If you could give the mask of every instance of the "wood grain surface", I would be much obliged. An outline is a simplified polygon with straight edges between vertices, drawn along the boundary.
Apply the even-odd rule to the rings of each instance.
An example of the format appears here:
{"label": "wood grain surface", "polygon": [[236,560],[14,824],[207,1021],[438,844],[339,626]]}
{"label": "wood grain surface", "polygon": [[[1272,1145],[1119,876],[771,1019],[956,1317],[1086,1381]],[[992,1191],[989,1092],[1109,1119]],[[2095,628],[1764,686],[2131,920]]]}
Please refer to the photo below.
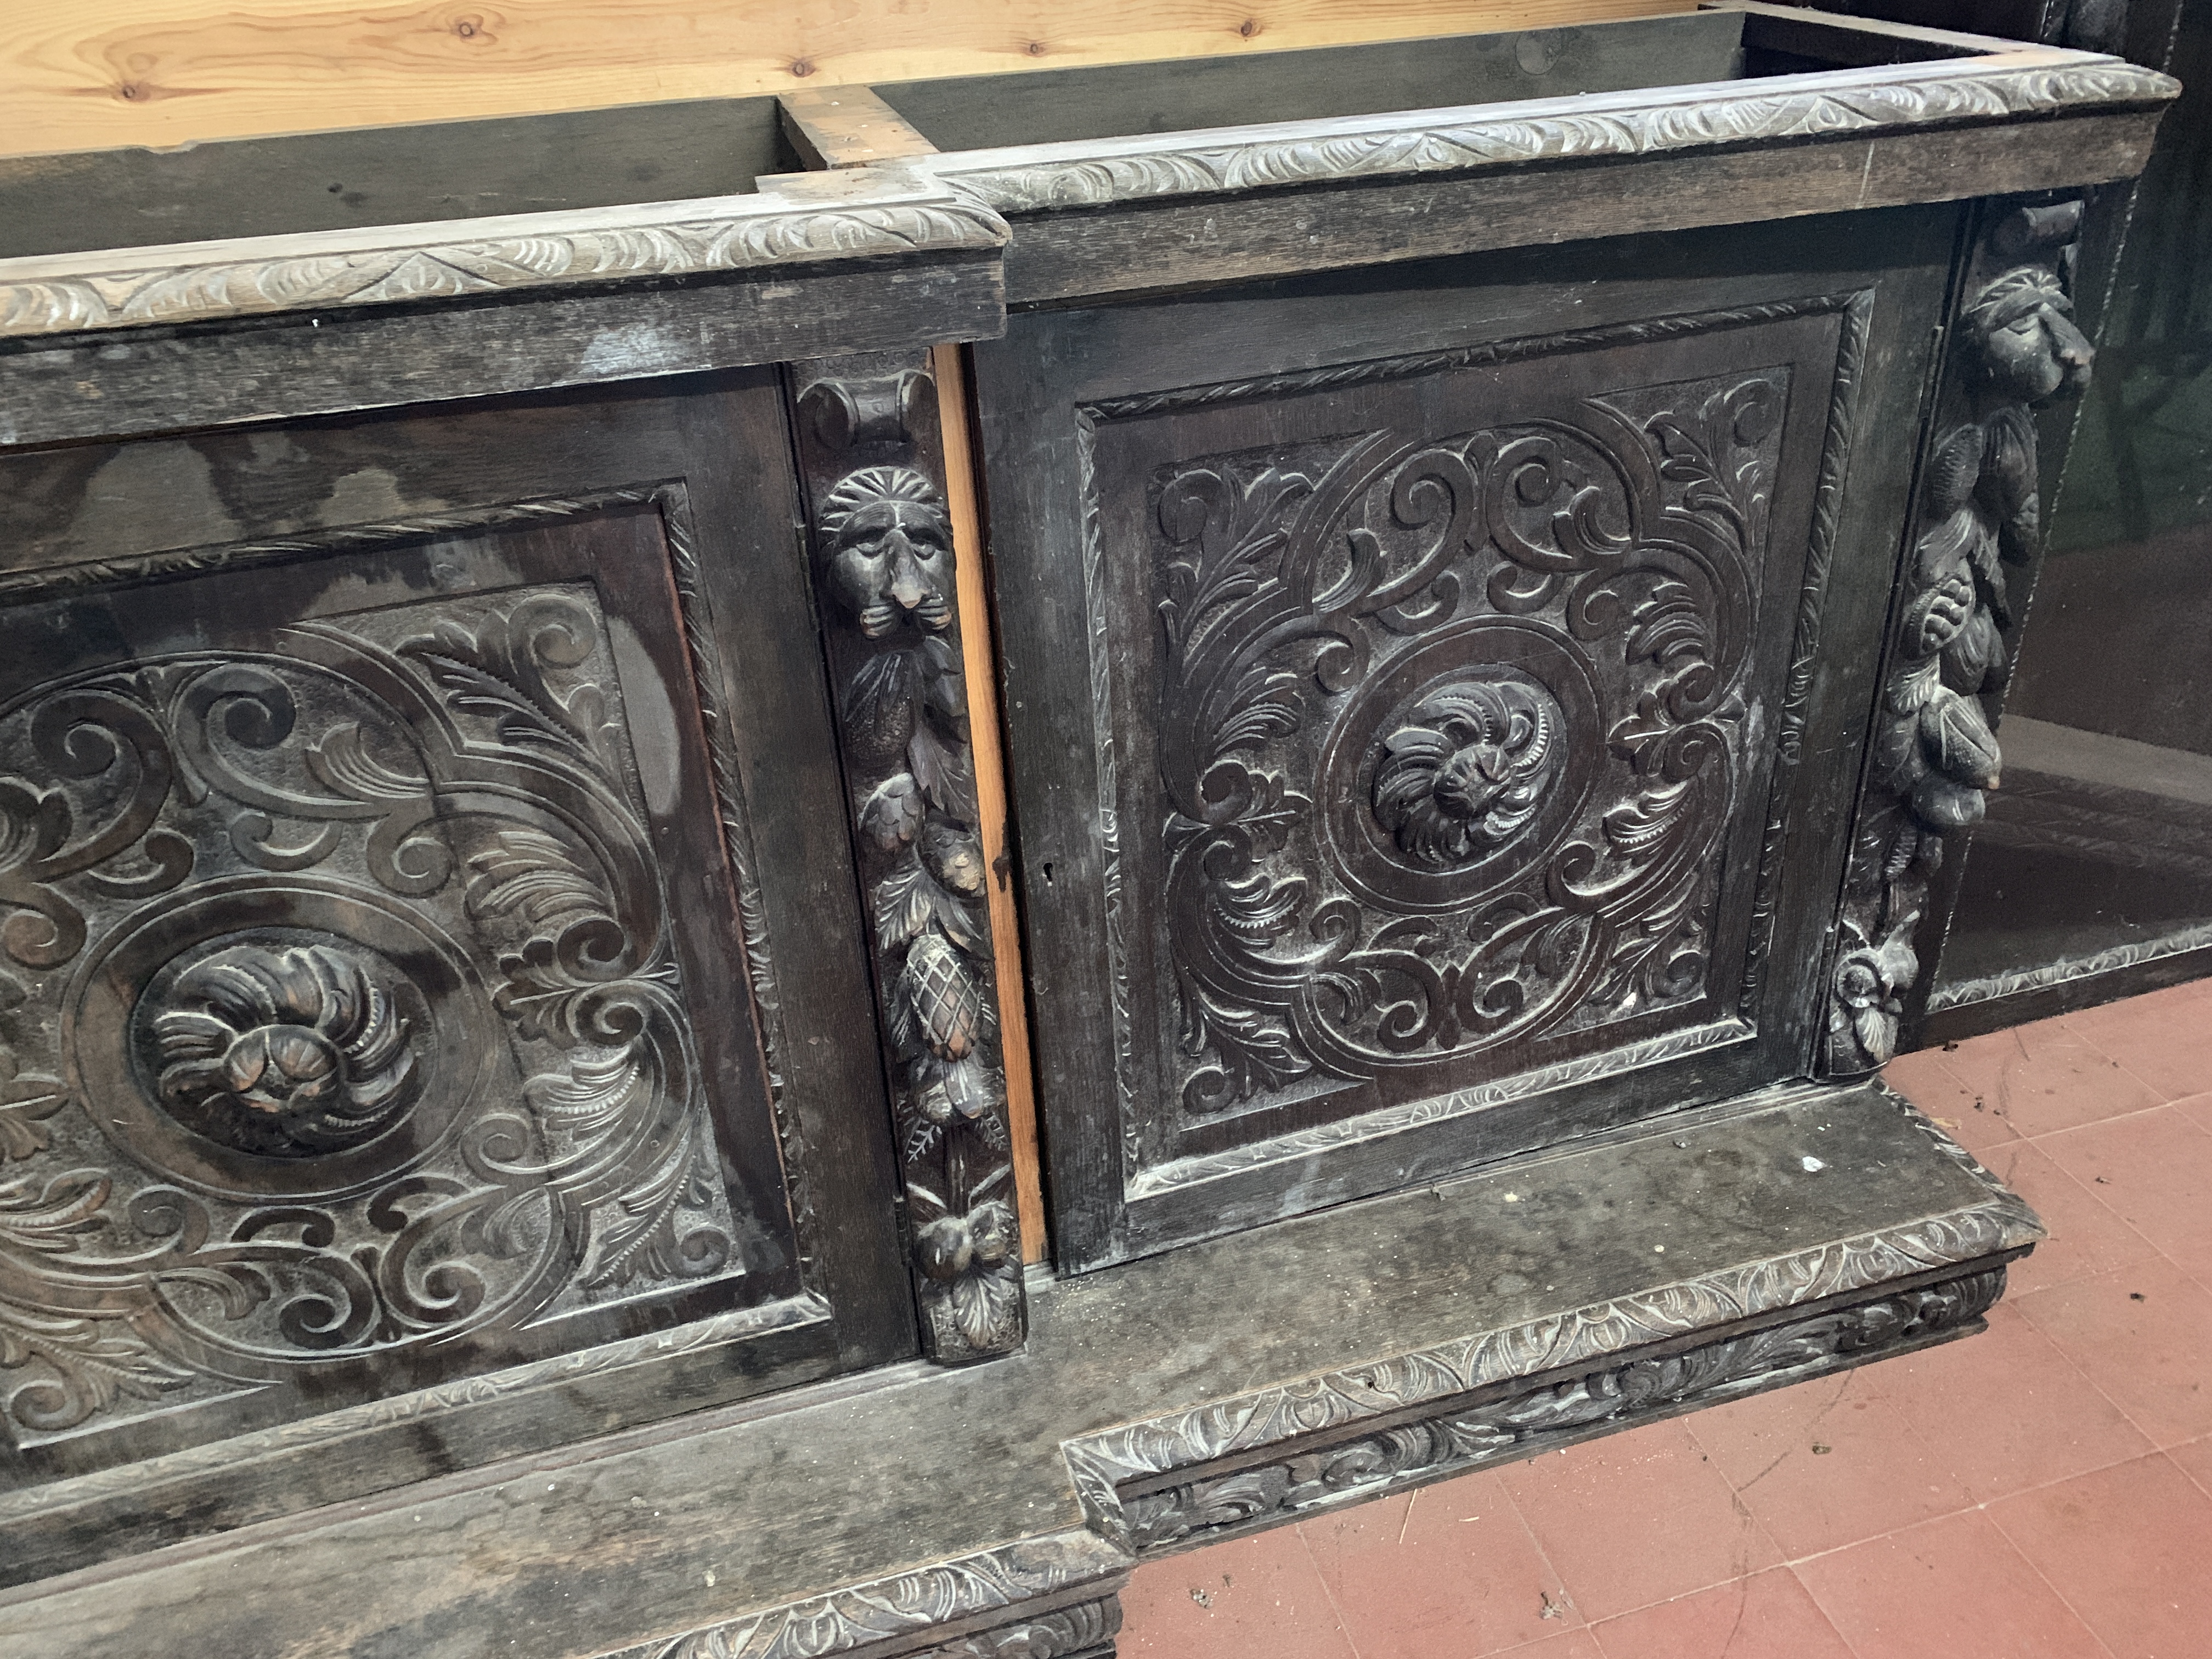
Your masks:
{"label": "wood grain surface", "polygon": [[750,0],[706,8],[676,0],[406,0],[385,7],[321,0],[10,0],[0,8],[0,155],[33,154],[780,91],[844,83],[1274,50],[1473,30],[1529,28],[1692,8],[1683,0],[1071,0],[1052,6],[1032,0]]}
{"label": "wood grain surface", "polygon": [[1033,1262],[1045,1258],[1047,1237],[1032,1060],[1024,997],[1020,933],[1007,842],[1008,807],[997,690],[995,637],[983,563],[984,547],[968,413],[964,362],[958,345],[933,348],[932,367],[940,401],[946,488],[957,557],[957,600],[963,640],[982,853],[994,874],[988,890],[1000,1000],[1000,1030],[1024,1261]]}

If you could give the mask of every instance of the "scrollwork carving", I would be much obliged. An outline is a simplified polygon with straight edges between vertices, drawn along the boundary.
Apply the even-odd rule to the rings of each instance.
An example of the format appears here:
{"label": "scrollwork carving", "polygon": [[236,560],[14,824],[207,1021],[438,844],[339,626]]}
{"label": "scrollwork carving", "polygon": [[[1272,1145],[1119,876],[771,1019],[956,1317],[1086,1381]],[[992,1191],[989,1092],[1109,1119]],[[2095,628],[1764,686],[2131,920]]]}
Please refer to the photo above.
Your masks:
{"label": "scrollwork carving", "polygon": [[28,973],[0,1003],[0,1370],[23,1374],[0,1407],[18,1435],[63,1433],[129,1402],[215,1386],[300,1382],[326,1368],[730,1271],[740,1220],[716,1168],[674,938],[636,781],[606,623],[588,586],[548,585],[280,623],[241,647],[179,649],[23,688],[0,714],[0,949]]}
{"label": "scrollwork carving", "polygon": [[1158,755],[1169,806],[1163,835],[1186,1112],[1202,1118],[1326,1079],[1346,1082],[1693,1000],[1704,983],[1719,889],[1714,854],[1742,783],[1744,696],[1788,369],[1588,397],[1564,413],[1430,440],[1382,430],[1293,450],[1205,457],[1162,468],[1152,497],[1163,651]]}
{"label": "scrollwork carving", "polygon": [[909,363],[875,374],[847,364],[807,385],[799,399],[823,587],[833,611],[846,619],[830,640],[863,878],[867,886],[884,1037],[894,1069],[894,1097],[916,1286],[927,1348],[939,1361],[960,1362],[1010,1351],[1024,1340],[1025,1323],[1004,1083],[998,1056],[991,939],[954,586],[954,547],[944,496],[925,468],[933,381]]}
{"label": "scrollwork carving", "polygon": [[2084,389],[2095,353],[2075,323],[2064,282],[2082,205],[2077,202],[2017,208],[1996,222],[1977,260],[1984,279],[1960,317],[1949,378],[1939,406],[1939,437],[1925,465],[1917,522],[1874,742],[1873,775],[1859,811],[1846,898],[1829,971],[1826,1071],[1836,1076],[1860,1074],[1887,1062],[1920,966],[1912,940],[1948,837],[1984,817],[1984,792],[1999,785],[2002,760],[1987,708],[2002,693],[2008,668],[2006,636],[2014,623],[2006,569],[2030,563],[2040,542],[2037,439],[2032,409]]}

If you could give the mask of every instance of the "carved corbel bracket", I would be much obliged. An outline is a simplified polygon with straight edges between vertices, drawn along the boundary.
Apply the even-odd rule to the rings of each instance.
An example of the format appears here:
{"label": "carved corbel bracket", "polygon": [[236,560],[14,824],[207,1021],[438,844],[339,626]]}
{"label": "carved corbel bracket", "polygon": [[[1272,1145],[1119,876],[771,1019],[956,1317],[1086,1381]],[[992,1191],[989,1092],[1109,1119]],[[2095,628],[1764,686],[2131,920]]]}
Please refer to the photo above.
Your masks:
{"label": "carved corbel bracket", "polygon": [[924,1349],[939,1363],[959,1364],[1012,1352],[1025,1339],[1025,1310],[1006,1093],[997,1035],[992,946],[954,580],[955,552],[944,490],[933,383],[921,355],[885,354],[796,366],[799,448],[809,497],[814,569],[836,692],[859,868],[867,896],[879,1014],[893,1099]]}
{"label": "carved corbel bracket", "polygon": [[1983,817],[1985,792],[1999,785],[2002,757],[1990,721],[2010,670],[2007,640],[2014,621],[2006,574],[2032,562],[2041,537],[2036,408],[2081,392],[2095,353],[2074,320],[2069,289],[2081,202],[2020,205],[2000,214],[1982,237],[1952,337],[1932,447],[1923,465],[1917,515],[1893,628],[1869,779],[1859,804],[1845,895],[1830,963],[1825,1072],[1840,1077],[1872,1072],[1893,1057],[1904,1006],[1922,968],[1912,941],[1948,838]]}

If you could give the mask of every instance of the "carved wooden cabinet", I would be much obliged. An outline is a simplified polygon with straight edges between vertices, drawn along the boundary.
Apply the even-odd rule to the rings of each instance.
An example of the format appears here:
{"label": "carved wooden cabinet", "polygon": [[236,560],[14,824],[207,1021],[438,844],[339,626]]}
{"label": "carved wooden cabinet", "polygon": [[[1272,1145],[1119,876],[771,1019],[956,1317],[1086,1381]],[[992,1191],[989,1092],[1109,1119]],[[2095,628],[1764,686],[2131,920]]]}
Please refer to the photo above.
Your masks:
{"label": "carved wooden cabinet", "polygon": [[[996,222],[970,208],[882,191],[834,210],[754,198],[515,224],[506,243],[419,226],[301,241],[188,245],[127,276],[62,256],[9,289],[9,392],[17,433],[79,438],[0,456],[7,656],[0,674],[0,979],[7,1073],[0,1105],[0,1504],[32,1518],[8,1578],[363,1492],[927,1351],[949,1360],[1019,1341],[1021,1288],[946,525],[926,343],[998,322]],[[902,351],[783,367],[752,359],[839,331]],[[422,339],[460,315],[422,306],[457,286],[480,295],[462,362]],[[896,261],[866,319],[835,323],[851,271]],[[689,325],[678,378],[638,379],[653,338]],[[870,975],[872,938],[898,1066],[888,1094]],[[902,1167],[939,1206],[901,1238]],[[686,258],[716,275],[686,289],[639,288]],[[626,319],[564,341],[575,307]],[[874,909],[842,824],[857,810]],[[287,376],[264,383],[238,361],[258,351]],[[186,398],[210,423],[169,434]],[[276,417],[238,424],[243,398]]]}
{"label": "carved wooden cabinet", "polygon": [[[2077,390],[2090,361],[2066,285],[2082,191],[2140,164],[2142,70],[2017,47],[1960,64],[1955,39],[1893,30],[1883,91],[1790,72],[1868,59],[1870,40],[1779,9],[1753,7],[1620,27],[1620,50],[1737,85],[1471,111],[1146,136],[1144,89],[1124,88],[1118,132],[928,161],[1008,212],[1016,226],[1008,332],[975,348],[1060,1259],[1086,1266],[1370,1194],[1800,1077],[1865,1073],[1889,1058],[1928,876],[1999,769],[1979,696],[2002,684],[2006,579],[2036,534],[2037,441],[2031,410]],[[1431,72],[1526,85],[1553,68],[1462,42],[1426,53]],[[2005,131],[1961,124],[1975,110],[2057,111],[2067,115]],[[1626,58],[1562,60],[1581,86],[1611,88]],[[1131,295],[1176,276],[1242,277],[1189,295]],[[935,101],[886,88],[923,127]]]}
{"label": "carved wooden cabinet", "polygon": [[[2019,1200],[1875,1080],[1911,981],[1919,896],[1999,766],[1981,704],[2004,672],[2007,572],[2037,535],[2036,414],[2088,371],[2069,255],[2084,194],[2131,175],[2172,83],[2110,58],[1748,7],[1576,30],[724,102],[682,112],[715,138],[663,180],[701,198],[638,204],[629,177],[677,114],[630,111],[0,169],[15,240],[0,265],[0,1529],[9,1651],[1096,1657],[1112,1651],[1117,1586],[1144,1556],[1972,1332],[2040,1229]],[[446,222],[506,180],[556,199],[541,214]],[[1035,1093],[1049,1236],[1021,1238]],[[172,188],[184,242],[128,229]]]}

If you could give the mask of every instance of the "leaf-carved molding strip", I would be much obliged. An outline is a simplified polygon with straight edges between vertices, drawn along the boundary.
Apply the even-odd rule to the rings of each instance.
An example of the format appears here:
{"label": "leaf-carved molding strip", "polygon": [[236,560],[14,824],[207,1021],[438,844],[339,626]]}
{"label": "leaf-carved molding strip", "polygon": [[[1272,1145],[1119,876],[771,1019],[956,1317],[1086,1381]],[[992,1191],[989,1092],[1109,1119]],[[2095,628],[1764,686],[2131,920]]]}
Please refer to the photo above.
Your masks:
{"label": "leaf-carved molding strip", "polygon": [[[672,1637],[659,1638],[602,1655],[601,1659],[815,1659],[860,1649],[904,1652],[936,1646],[944,1628],[1074,1591],[1111,1592],[1125,1582],[1132,1564],[1124,1552],[1085,1528],[1041,1536],[901,1571],[817,1596],[750,1613]],[[913,1647],[890,1647],[904,1638]]]}
{"label": "leaf-carved molding strip", "polygon": [[0,338],[212,321],[253,315],[440,301],[551,288],[811,264],[885,256],[989,255],[1006,242],[1007,227],[988,209],[933,191],[898,192],[894,185],[883,201],[809,203],[761,195],[144,247],[0,261]]}
{"label": "leaf-carved molding strip", "polygon": [[1970,60],[1806,74],[1577,98],[1571,111],[1553,99],[1340,120],[1286,123],[923,157],[913,164],[963,194],[1005,213],[1031,213],[1129,200],[1204,195],[1393,175],[1464,172],[1557,160],[1629,157],[1693,149],[1903,131],[1949,125],[2156,106],[2177,96],[2179,84],[2164,75],[2100,54],[2039,48]]}
{"label": "leaf-carved molding strip", "polygon": [[2011,1254],[2039,1242],[2044,1231],[2024,1203],[1901,1097],[1890,1097],[1895,1108],[1989,1194],[1954,1210],[1780,1256],[1753,1261],[1516,1325],[1482,1332],[1437,1346],[1368,1363],[1072,1440],[1063,1449],[1085,1510],[1106,1535],[1121,1538],[1126,1526],[1120,1489],[1136,1482],[1260,1451],[1291,1438],[1344,1430],[1417,1407],[1517,1379],[1601,1362],[1644,1346]]}

